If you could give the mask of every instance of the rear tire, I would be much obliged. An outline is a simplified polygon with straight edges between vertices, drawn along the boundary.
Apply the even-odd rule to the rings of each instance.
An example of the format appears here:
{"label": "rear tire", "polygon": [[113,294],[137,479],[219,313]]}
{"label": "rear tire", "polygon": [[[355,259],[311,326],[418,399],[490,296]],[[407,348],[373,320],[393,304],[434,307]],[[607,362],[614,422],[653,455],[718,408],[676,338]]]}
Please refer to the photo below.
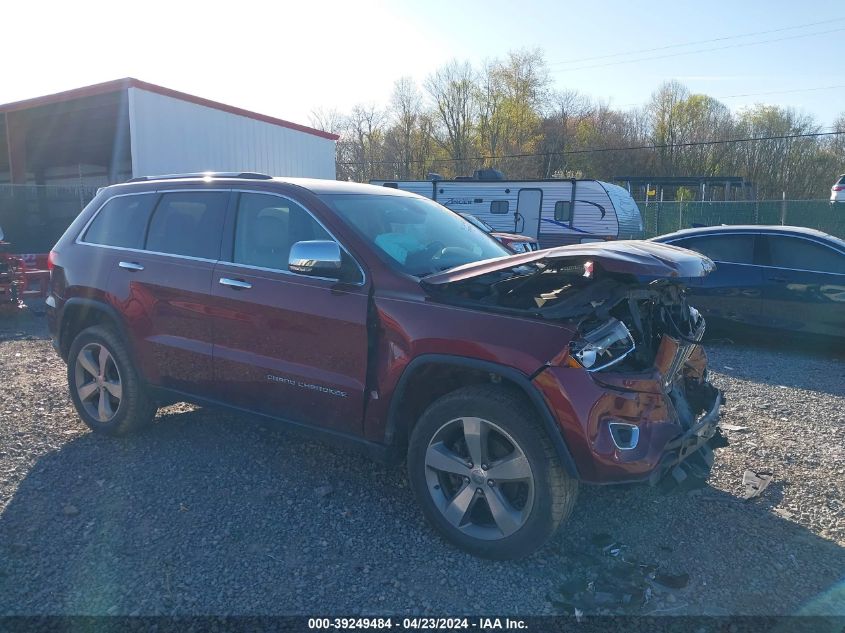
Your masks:
{"label": "rear tire", "polygon": [[114,436],[121,436],[141,429],[151,423],[158,407],[149,397],[137,373],[126,345],[119,335],[108,327],[94,326],[81,331],[72,342],[68,355],[67,376],[70,395],[79,416],[92,431]]}
{"label": "rear tire", "polygon": [[410,484],[426,518],[446,539],[474,555],[494,559],[512,559],[527,556],[545,544],[572,511],[577,498],[578,482],[567,476],[549,438],[535,418],[532,408],[519,394],[501,386],[476,385],[459,389],[438,399],[424,412],[411,434],[408,450],[408,467]]}

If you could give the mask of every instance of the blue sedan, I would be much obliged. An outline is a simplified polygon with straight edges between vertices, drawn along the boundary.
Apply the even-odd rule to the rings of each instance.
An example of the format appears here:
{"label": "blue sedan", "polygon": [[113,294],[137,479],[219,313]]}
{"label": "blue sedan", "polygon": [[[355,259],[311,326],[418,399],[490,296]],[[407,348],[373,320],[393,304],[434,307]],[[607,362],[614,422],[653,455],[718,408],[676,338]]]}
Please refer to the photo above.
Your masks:
{"label": "blue sedan", "polygon": [[700,310],[710,324],[721,326],[739,324],[759,328],[845,338],[845,241],[813,229],[777,226],[719,226],[689,229],[656,237],[651,240],[691,249],[707,256],[716,263],[716,270],[705,278],[691,282],[689,287],[690,303]]}

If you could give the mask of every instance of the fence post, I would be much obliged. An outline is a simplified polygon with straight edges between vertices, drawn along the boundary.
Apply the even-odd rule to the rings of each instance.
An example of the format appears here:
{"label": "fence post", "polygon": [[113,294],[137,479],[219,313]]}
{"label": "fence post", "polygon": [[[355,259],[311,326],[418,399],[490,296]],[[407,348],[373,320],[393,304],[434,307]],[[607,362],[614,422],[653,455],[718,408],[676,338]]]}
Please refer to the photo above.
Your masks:
{"label": "fence post", "polygon": [[782,195],[781,213],[780,222],[781,226],[785,225],[787,210],[786,192],[783,190]]}
{"label": "fence post", "polygon": [[84,208],[85,204],[83,200],[83,174],[81,162],[78,166],[78,180],[79,178],[78,194],[80,206],[80,212]]}
{"label": "fence post", "polygon": [[659,200],[657,204],[656,221],[657,225],[658,235],[661,234],[660,226],[659,221],[660,217],[660,213],[662,209],[663,197],[663,190],[661,187]]}

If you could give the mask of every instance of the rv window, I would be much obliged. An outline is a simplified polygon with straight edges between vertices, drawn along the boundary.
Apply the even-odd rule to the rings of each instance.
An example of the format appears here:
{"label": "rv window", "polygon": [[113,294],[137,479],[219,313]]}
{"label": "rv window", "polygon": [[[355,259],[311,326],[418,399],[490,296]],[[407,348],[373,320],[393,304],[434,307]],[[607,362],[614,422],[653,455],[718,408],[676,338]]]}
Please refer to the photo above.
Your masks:
{"label": "rv window", "polygon": [[555,203],[554,214],[554,219],[559,222],[571,222],[571,201],[558,201]]}
{"label": "rv window", "polygon": [[507,214],[509,211],[509,202],[506,200],[493,200],[490,204],[490,214]]}

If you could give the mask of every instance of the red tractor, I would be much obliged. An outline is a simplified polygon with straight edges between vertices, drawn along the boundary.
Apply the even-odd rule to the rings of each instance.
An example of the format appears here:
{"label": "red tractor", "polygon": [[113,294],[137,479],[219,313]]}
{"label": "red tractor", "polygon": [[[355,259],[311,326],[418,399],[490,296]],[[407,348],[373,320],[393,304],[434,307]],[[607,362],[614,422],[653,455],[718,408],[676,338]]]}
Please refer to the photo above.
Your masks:
{"label": "red tractor", "polygon": [[16,309],[23,307],[22,299],[27,286],[26,265],[21,257],[9,252],[9,243],[4,240],[4,233],[0,227],[0,310]]}

